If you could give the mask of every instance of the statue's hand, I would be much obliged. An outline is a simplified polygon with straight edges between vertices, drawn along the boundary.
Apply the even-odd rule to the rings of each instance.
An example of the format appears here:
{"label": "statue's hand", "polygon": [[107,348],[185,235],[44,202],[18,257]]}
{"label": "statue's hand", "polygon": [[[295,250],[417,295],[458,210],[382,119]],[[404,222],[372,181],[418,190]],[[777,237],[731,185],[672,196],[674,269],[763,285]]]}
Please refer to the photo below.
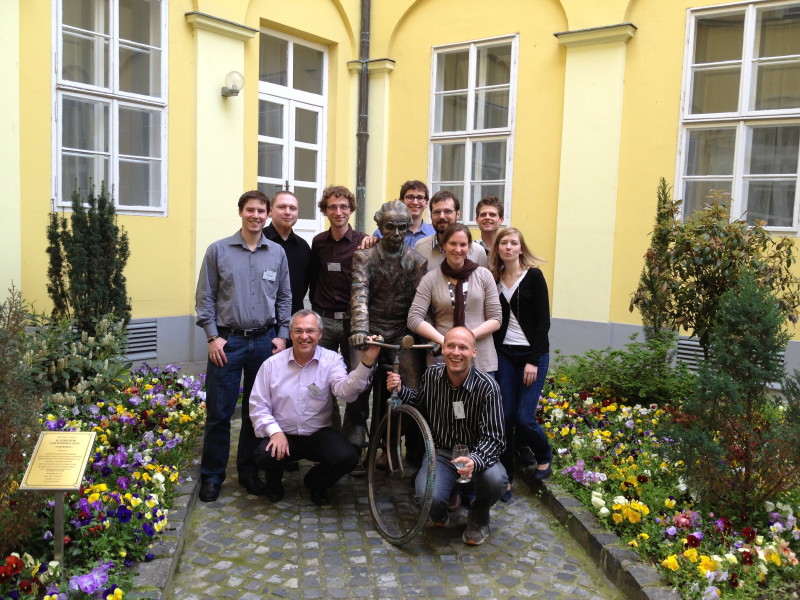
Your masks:
{"label": "statue's hand", "polygon": [[441,354],[442,348],[440,344],[433,342],[432,345],[431,352],[432,356],[437,357]]}
{"label": "statue's hand", "polygon": [[389,401],[391,411],[392,410],[399,408],[402,404],[402,399],[395,393],[393,393]]}
{"label": "statue's hand", "polygon": [[367,332],[355,332],[349,337],[348,342],[351,348],[354,348],[358,350],[363,350],[366,346],[367,336]]}

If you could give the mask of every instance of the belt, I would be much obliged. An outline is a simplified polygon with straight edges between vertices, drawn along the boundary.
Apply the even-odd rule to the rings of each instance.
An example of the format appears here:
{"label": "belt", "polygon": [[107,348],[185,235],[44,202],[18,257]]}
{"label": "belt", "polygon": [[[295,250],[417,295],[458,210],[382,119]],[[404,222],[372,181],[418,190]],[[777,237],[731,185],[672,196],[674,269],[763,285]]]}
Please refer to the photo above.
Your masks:
{"label": "belt", "polygon": [[218,333],[234,336],[249,337],[257,337],[270,331],[274,327],[266,327],[247,329],[240,329],[218,326]]}
{"label": "belt", "polygon": [[351,318],[351,313],[344,311],[326,311],[315,308],[313,310],[318,313],[321,317],[326,318],[337,320],[343,320]]}

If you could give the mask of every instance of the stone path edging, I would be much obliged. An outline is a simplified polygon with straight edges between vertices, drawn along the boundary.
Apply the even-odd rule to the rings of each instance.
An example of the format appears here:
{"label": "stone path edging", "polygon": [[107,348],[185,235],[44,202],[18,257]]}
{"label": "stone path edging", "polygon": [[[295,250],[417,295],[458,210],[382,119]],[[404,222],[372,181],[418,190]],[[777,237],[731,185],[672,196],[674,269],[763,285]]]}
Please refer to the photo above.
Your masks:
{"label": "stone path edging", "polygon": [[561,524],[566,526],[569,533],[586,551],[595,563],[628,600],[681,600],[681,596],[675,589],[665,585],[656,569],[647,564],[634,552],[626,547],[618,536],[607,529],[592,512],[559,486],[551,482],[537,482],[530,474],[522,474],[525,482],[547,507]]}

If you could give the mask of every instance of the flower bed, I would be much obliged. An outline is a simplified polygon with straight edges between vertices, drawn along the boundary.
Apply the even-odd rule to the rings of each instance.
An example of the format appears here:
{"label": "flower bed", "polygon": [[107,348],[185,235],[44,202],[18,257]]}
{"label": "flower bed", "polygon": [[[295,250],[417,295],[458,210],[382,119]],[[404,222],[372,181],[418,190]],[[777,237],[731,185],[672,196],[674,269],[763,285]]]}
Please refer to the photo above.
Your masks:
{"label": "flower bed", "polygon": [[668,406],[627,406],[597,391],[593,394],[571,390],[565,378],[556,375],[546,398],[542,400],[542,421],[554,450],[554,479],[578,498],[626,543],[657,568],[662,577],[686,598],[708,600],[719,598],[791,598],[785,590],[797,588],[800,577],[797,555],[800,551],[800,529],[795,513],[800,511],[800,491],[775,499],[754,515],[725,515],[695,502],[681,479],[686,467],[682,464],[671,464],[664,459],[662,440],[654,433],[663,421],[671,418]]}
{"label": "flower bed", "polygon": [[203,379],[181,375],[178,367],[170,365],[161,370],[145,366],[133,373],[116,394],[100,402],[79,406],[49,407],[50,412],[42,418],[42,426],[55,431],[93,431],[98,434],[80,492],[67,494],[65,502],[65,570],[57,562],[48,562],[53,556],[53,500],[42,507],[41,530],[33,532],[29,545],[5,558],[0,565],[0,598],[62,600],[69,598],[122,598],[130,580],[129,568],[134,562],[152,560],[151,550],[159,533],[166,525],[171,498],[193,438],[200,432],[205,417]]}

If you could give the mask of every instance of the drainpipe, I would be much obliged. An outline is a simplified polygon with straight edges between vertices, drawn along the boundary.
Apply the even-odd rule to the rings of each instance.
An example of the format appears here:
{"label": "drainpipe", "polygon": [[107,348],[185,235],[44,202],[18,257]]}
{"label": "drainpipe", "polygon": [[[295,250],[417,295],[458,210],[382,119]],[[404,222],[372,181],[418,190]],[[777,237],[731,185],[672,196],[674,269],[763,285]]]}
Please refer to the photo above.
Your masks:
{"label": "drainpipe", "polygon": [[370,41],[370,16],[371,0],[361,0],[361,35],[359,57],[360,67],[357,136],[357,149],[356,198],[358,207],[356,223],[358,231],[365,231],[365,219],[367,158],[369,85],[368,74],[369,49]]}

